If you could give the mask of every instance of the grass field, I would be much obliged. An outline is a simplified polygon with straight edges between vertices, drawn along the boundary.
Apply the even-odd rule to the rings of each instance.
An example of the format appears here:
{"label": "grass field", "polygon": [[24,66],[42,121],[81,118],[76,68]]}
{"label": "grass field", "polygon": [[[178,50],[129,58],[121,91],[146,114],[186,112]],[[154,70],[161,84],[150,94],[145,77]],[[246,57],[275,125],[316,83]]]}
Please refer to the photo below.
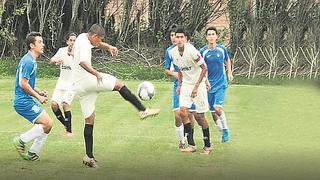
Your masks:
{"label": "grass field", "polygon": [[[62,137],[63,128],[54,117],[49,107],[49,102],[45,107],[54,121],[54,127],[40,154],[41,162],[28,162],[21,159],[13,148],[11,141],[13,137],[29,129],[32,125],[15,113],[11,104],[13,93],[13,78],[0,79],[0,143],[0,179],[122,179],[263,179],[319,179],[320,155],[320,88],[311,85],[303,84],[280,86],[251,86],[231,85],[227,93],[227,98],[224,108],[226,112],[231,132],[231,141],[226,144],[221,144],[219,135],[214,128],[211,118],[208,113],[213,143],[216,150],[209,156],[202,156],[197,152],[193,154],[183,154],[178,152],[171,107],[171,82],[152,82],[156,85],[157,94],[153,100],[144,104],[148,106],[162,108],[158,117],[144,121],[139,120],[136,110],[128,103],[123,101],[120,95],[114,92],[100,94],[97,102],[96,115],[96,122],[94,130],[94,152],[101,168],[95,169],[86,168],[81,164],[84,153],[83,127],[84,122],[80,109],[78,100],[73,101],[73,128],[75,136],[71,138]],[[38,79],[37,86],[48,90],[51,94],[56,80]],[[196,127],[195,137],[199,150],[202,146],[202,134],[200,128]],[[135,92],[138,81],[127,81],[127,86]]]}

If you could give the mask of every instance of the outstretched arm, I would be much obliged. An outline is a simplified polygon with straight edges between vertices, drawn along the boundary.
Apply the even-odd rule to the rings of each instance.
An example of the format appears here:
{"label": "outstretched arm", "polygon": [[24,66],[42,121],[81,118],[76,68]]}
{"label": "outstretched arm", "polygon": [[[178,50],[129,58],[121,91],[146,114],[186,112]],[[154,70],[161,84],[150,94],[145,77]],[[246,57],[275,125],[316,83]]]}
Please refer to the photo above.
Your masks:
{"label": "outstretched arm", "polygon": [[117,56],[118,54],[118,49],[115,47],[104,42],[100,42],[98,46],[99,49],[102,49],[110,52],[112,56]]}

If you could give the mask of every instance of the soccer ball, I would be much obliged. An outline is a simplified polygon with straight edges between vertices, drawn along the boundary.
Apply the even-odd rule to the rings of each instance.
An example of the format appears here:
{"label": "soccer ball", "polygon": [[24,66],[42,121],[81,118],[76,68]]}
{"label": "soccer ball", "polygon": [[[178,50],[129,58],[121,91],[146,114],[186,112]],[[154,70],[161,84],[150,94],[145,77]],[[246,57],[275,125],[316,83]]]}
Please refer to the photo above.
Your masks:
{"label": "soccer ball", "polygon": [[137,93],[140,99],[146,101],[148,101],[152,99],[152,98],[155,94],[155,90],[154,86],[151,82],[145,81],[141,83],[140,83],[137,89]]}

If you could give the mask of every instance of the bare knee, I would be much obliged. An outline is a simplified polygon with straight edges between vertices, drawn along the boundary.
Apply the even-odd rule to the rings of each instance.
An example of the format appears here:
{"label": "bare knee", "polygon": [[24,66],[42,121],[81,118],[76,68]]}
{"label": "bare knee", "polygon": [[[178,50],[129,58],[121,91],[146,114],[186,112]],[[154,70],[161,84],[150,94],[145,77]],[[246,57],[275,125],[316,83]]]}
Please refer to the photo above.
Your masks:
{"label": "bare knee", "polygon": [[51,107],[54,111],[55,110],[59,108],[59,104],[57,102],[53,101],[51,103]]}
{"label": "bare knee", "polygon": [[64,112],[69,111],[70,111],[70,105],[64,102],[62,106],[63,106],[63,108]]}
{"label": "bare knee", "polygon": [[116,91],[120,91],[120,89],[125,85],[120,81],[118,80],[117,79],[113,90]]}
{"label": "bare knee", "polygon": [[182,119],[181,121],[180,111],[178,110],[176,111],[174,111],[175,120],[175,124],[177,128],[178,127],[182,125]]}
{"label": "bare knee", "polygon": [[92,124],[93,125],[94,124],[95,116],[95,112],[93,112],[89,117],[85,118],[85,123],[88,124]]}
{"label": "bare knee", "polygon": [[221,116],[222,112],[222,108],[217,106],[215,106],[214,109],[215,113],[219,116]]}

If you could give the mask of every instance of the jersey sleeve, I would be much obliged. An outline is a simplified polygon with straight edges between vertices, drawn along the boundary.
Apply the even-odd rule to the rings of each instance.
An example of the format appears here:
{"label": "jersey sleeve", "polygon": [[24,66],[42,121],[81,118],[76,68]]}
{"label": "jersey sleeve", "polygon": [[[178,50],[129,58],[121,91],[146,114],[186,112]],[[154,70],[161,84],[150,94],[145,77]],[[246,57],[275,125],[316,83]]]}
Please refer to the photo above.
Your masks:
{"label": "jersey sleeve", "polygon": [[225,56],[224,61],[227,61],[229,59],[229,55],[228,51],[224,46],[223,48]]}
{"label": "jersey sleeve", "polygon": [[34,64],[30,61],[25,61],[27,62],[23,62],[20,67],[20,76],[21,78],[25,78],[29,80],[34,70]]}
{"label": "jersey sleeve", "polygon": [[168,49],[166,49],[165,55],[165,59],[164,68],[169,69],[170,69],[171,65],[172,59],[170,55],[170,53]]}
{"label": "jersey sleeve", "polygon": [[202,65],[204,63],[204,59],[202,57],[200,53],[194,46],[190,45],[189,47],[191,48],[189,49],[191,54],[192,59],[196,62],[197,65]]}
{"label": "jersey sleeve", "polygon": [[86,62],[91,63],[91,48],[93,48],[88,45],[80,45],[79,48],[79,63],[78,61],[79,65],[81,62]]}

